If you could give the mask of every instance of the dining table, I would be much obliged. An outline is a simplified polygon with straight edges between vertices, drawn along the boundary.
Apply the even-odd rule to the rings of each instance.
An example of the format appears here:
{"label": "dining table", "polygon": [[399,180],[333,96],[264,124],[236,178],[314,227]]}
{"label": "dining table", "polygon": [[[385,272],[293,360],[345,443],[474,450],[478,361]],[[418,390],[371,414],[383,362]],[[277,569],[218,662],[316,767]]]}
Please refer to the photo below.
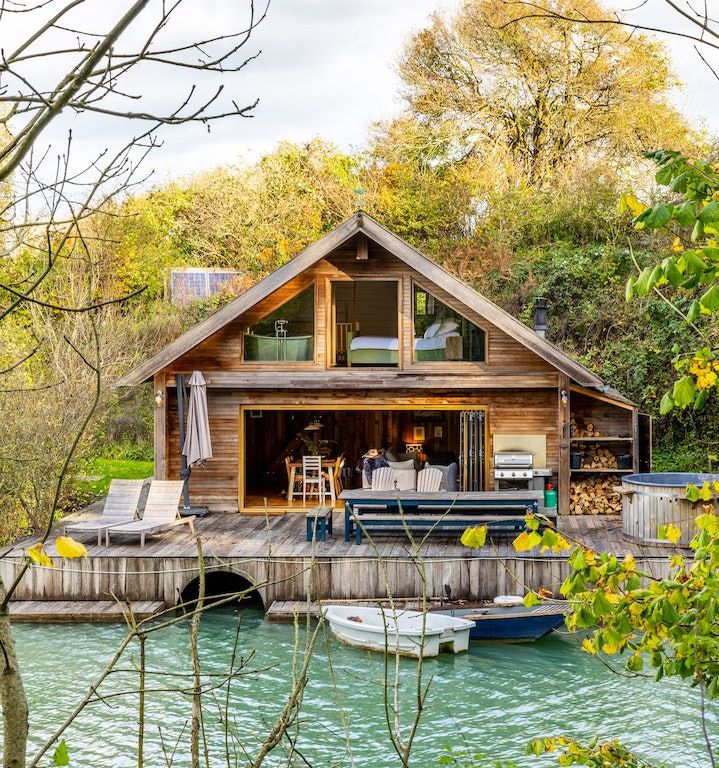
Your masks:
{"label": "dining table", "polygon": [[[288,486],[287,500],[291,501],[297,496],[302,497],[302,489],[295,491],[295,485],[297,477],[297,472],[299,469],[299,476],[302,477],[303,463],[300,459],[290,461],[288,466],[290,471]],[[336,464],[336,459],[322,458],[321,466],[323,471],[326,471],[328,475],[329,489],[331,499],[334,505],[336,498],[334,476],[334,472]]]}

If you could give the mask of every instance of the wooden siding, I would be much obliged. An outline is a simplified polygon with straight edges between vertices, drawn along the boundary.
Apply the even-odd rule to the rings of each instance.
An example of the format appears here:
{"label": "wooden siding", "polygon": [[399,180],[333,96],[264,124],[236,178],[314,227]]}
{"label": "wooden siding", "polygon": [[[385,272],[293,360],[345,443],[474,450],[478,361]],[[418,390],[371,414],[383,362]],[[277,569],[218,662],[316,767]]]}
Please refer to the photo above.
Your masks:
{"label": "wooden siding", "polygon": [[[205,466],[193,469],[189,485],[192,505],[206,506],[215,511],[237,511],[237,487],[239,402],[230,391],[213,391],[208,398],[208,412],[213,453],[213,458],[207,462]],[[176,390],[171,388],[168,392],[167,443],[167,479],[177,479],[180,475],[180,453]]]}
{"label": "wooden siding", "polygon": [[[380,409],[390,411],[394,405],[413,406],[420,410],[440,409],[445,406],[487,407],[489,429],[489,475],[493,473],[492,456],[492,435],[497,434],[544,434],[547,438],[547,465],[556,474],[559,469],[559,442],[557,412],[557,391],[553,389],[541,390],[489,391],[479,394],[475,391],[445,393],[435,392],[420,395],[411,392],[371,393],[360,399],[338,392],[327,395],[311,391],[271,392],[212,390],[208,391],[208,407],[214,457],[204,466],[193,471],[190,483],[192,505],[205,505],[214,510],[237,512],[240,456],[239,435],[240,404],[253,407],[289,406],[320,411],[349,407],[366,409],[367,418],[377,422],[377,429],[387,431],[387,425],[378,421],[372,414]],[[169,406],[167,454],[168,478],[179,477],[180,459],[175,390],[169,388],[167,401]]]}
{"label": "wooden siding", "polygon": [[[172,373],[198,369],[205,373],[247,370],[291,370],[326,369],[330,363],[328,352],[331,348],[328,338],[330,332],[331,284],[332,280],[397,280],[400,286],[399,331],[402,352],[400,368],[437,373],[444,370],[456,373],[462,371],[478,378],[499,373],[526,375],[556,373],[555,367],[470,308],[459,302],[450,294],[372,242],[367,260],[357,260],[354,243],[349,243],[287,283],[168,366],[165,372]],[[413,364],[413,305],[412,292],[414,281],[432,293],[437,299],[485,330],[487,337],[487,361],[482,364],[459,362]],[[314,282],[316,287],[315,363],[286,363],[282,364],[247,362],[242,361],[242,334],[247,327],[281,305]]]}

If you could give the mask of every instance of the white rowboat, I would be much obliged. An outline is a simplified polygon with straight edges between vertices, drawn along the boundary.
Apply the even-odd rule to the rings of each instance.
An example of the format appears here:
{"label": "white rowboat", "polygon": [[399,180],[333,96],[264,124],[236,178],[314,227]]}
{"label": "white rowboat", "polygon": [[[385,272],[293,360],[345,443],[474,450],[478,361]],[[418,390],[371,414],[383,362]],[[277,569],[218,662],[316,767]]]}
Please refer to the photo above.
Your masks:
{"label": "white rowboat", "polygon": [[475,625],[474,621],[435,613],[385,608],[344,605],[328,605],[321,609],[334,635],[345,643],[370,650],[413,657],[433,657],[444,651],[458,653],[468,650],[470,631]]}

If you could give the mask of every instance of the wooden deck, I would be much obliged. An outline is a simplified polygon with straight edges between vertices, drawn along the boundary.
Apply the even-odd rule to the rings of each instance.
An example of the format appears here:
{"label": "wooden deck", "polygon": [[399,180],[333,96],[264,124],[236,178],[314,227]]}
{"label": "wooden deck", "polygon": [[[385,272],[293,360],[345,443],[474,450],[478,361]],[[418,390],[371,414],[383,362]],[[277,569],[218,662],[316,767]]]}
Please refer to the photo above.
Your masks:
{"label": "wooden deck", "polygon": [[[222,571],[237,574],[256,587],[266,607],[276,600],[291,601],[311,599],[372,599],[387,596],[388,589],[394,596],[412,598],[422,593],[422,578],[405,535],[378,535],[358,545],[343,539],[344,512],[334,512],[334,534],[325,542],[306,542],[304,513],[279,516],[248,516],[216,512],[196,521],[208,571]],[[32,567],[18,589],[17,600],[102,600],[161,601],[168,605],[178,603],[185,587],[197,576],[197,544],[194,536],[184,526],[150,538],[142,549],[137,539],[115,537],[109,547],[97,546],[92,536],[86,540],[90,560],[54,560],[55,568]],[[506,593],[521,594],[528,588],[546,587],[556,591],[568,572],[565,554],[531,552],[517,553],[512,546],[512,536],[497,536],[478,552],[463,547],[457,535],[432,534],[420,548],[428,595],[479,600]],[[639,544],[623,538],[620,517],[567,517],[559,517],[559,528],[567,535],[596,550],[635,556],[640,567],[659,577],[666,572],[667,546]],[[32,538],[19,542],[11,553],[0,561],[0,571],[7,582],[16,574],[25,549],[37,540]],[[50,540],[62,532],[62,524],[57,524]],[[46,548],[51,556],[57,555],[52,544]],[[96,508],[81,515],[98,514]]]}
{"label": "wooden deck", "polygon": [[40,622],[44,623],[87,622],[98,623],[123,621],[129,611],[137,621],[154,616],[166,607],[163,601],[138,601],[125,604],[107,600],[63,601],[24,600],[10,602],[10,617],[13,622]]}

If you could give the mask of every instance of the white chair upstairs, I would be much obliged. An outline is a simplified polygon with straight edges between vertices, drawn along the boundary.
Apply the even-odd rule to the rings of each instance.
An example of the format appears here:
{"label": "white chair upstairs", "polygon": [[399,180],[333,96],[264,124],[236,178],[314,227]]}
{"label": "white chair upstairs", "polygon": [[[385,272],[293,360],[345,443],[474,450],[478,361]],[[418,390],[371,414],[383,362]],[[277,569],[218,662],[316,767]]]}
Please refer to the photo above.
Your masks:
{"label": "white chair upstairs", "polygon": [[371,490],[376,491],[386,491],[395,490],[396,486],[396,477],[393,469],[389,467],[380,467],[372,470],[371,485]]}
{"label": "white chair upstairs", "polygon": [[442,472],[438,469],[433,467],[429,467],[420,471],[417,476],[417,492],[439,492],[443,478]]}
{"label": "white chair upstairs", "polygon": [[322,456],[302,456],[303,467],[302,476],[302,490],[303,504],[307,501],[307,496],[318,495],[320,506],[324,506],[325,492],[325,483],[322,471]]}

